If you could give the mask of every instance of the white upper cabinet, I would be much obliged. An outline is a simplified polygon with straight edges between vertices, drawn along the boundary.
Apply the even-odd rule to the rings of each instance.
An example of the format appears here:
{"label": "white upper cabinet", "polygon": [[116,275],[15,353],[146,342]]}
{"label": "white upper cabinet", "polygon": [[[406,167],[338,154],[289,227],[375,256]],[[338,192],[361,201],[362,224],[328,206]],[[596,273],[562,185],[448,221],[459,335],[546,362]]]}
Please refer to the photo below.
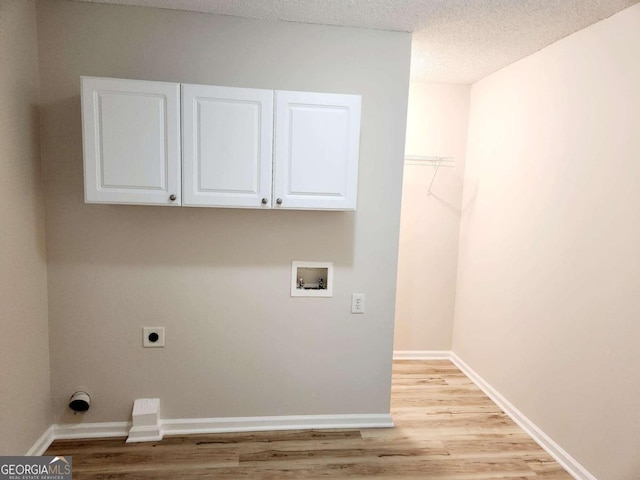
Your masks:
{"label": "white upper cabinet", "polygon": [[89,203],[109,203],[222,207],[335,210],[355,210],[357,194],[361,96],[351,95],[280,91],[91,77],[82,77],[82,102],[85,190],[85,201]]}
{"label": "white upper cabinet", "polygon": [[254,89],[182,84],[183,182],[183,205],[200,206],[270,208],[271,201],[273,125],[273,91]]}
{"label": "white upper cabinet", "polygon": [[82,112],[85,186],[85,201],[91,203],[110,203],[172,205],[181,205],[181,187],[180,183],[181,167],[179,84],[173,83],[86,77],[82,77]]}
{"label": "white upper cabinet", "polygon": [[336,210],[356,210],[361,98],[356,95],[330,94],[283,91],[276,91],[276,131],[274,161],[274,208]]}

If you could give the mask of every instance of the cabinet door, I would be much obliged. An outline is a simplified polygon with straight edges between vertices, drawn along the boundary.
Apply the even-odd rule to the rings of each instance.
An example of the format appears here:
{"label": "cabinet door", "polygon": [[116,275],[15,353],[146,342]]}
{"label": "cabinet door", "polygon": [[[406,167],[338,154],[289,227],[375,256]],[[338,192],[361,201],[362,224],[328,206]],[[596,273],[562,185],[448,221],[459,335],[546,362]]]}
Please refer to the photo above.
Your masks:
{"label": "cabinet door", "polygon": [[179,84],[173,83],[86,77],[82,77],[82,104],[85,192],[85,201],[89,203],[107,203],[177,205],[181,203],[180,135]]}
{"label": "cabinet door", "polygon": [[273,118],[273,91],[266,90],[196,85],[182,85],[183,143],[183,205],[258,208],[270,208],[271,203]]}
{"label": "cabinet door", "polygon": [[276,128],[274,174],[274,207],[289,209],[351,210],[356,209],[361,96],[352,95],[276,91]]}

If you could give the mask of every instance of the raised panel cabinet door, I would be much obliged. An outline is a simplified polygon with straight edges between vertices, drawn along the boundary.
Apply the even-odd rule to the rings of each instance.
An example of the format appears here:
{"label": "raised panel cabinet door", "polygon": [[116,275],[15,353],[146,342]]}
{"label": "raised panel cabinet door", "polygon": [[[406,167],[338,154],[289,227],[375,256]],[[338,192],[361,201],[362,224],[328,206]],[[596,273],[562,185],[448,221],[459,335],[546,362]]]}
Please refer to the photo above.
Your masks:
{"label": "raised panel cabinet door", "polygon": [[361,99],[359,95],[330,94],[284,91],[276,91],[276,119],[274,177],[274,207],[288,209],[349,210],[356,210],[360,125]]}
{"label": "raised panel cabinet door", "polygon": [[173,206],[181,204],[181,170],[179,84],[174,83],[88,77],[82,77],[82,110],[85,188],[85,202],[164,205]]}
{"label": "raised panel cabinet door", "polygon": [[271,208],[273,121],[273,90],[267,90],[182,84],[183,150],[183,205],[192,206],[258,208]]}

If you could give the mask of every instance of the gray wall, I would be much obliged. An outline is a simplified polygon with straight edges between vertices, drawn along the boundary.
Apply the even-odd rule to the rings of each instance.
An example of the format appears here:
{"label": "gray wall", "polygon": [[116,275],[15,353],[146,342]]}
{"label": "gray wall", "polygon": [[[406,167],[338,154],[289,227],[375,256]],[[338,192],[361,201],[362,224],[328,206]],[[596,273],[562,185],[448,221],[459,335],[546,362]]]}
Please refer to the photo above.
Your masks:
{"label": "gray wall", "polygon": [[22,0],[0,0],[0,307],[0,455],[24,455],[51,423],[49,364],[44,216],[38,148],[37,106],[38,102],[38,74],[35,2]]}
{"label": "gray wall", "polygon": [[640,396],[640,207],[640,88],[640,5],[636,5],[558,42],[478,82],[472,88],[453,349],[466,362],[537,425],[598,478],[605,480],[634,480],[640,477],[640,410],[637,403]]}
{"label": "gray wall", "polygon": [[[129,419],[134,398],[161,397],[163,418],[320,414],[388,413],[389,406],[397,256],[410,49],[410,34],[288,23],[274,23],[176,11],[58,1],[38,3],[43,158],[46,183],[51,342],[52,390],[56,422],[79,421],[63,412],[68,395],[79,385],[90,389],[95,401],[84,421],[117,421]],[[358,212],[300,212],[95,205],[83,204],[81,132],[79,91],[81,75],[103,76],[262,88],[362,94],[363,98]],[[334,261],[334,298],[289,298],[291,260]],[[141,349],[141,326],[166,326],[165,349]],[[366,315],[350,315],[351,292],[367,294]]]}

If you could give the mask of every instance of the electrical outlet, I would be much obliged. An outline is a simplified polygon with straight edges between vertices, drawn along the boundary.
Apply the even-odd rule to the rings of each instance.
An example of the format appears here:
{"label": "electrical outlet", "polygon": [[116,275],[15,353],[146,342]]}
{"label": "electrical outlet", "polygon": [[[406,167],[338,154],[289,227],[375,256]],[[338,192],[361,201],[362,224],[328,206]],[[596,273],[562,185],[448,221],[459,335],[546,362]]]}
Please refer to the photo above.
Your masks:
{"label": "electrical outlet", "polygon": [[365,294],[357,294],[352,294],[351,314],[363,314],[365,311]]}
{"label": "electrical outlet", "polygon": [[143,327],[143,347],[148,348],[158,348],[165,347],[165,331],[164,327]]}

